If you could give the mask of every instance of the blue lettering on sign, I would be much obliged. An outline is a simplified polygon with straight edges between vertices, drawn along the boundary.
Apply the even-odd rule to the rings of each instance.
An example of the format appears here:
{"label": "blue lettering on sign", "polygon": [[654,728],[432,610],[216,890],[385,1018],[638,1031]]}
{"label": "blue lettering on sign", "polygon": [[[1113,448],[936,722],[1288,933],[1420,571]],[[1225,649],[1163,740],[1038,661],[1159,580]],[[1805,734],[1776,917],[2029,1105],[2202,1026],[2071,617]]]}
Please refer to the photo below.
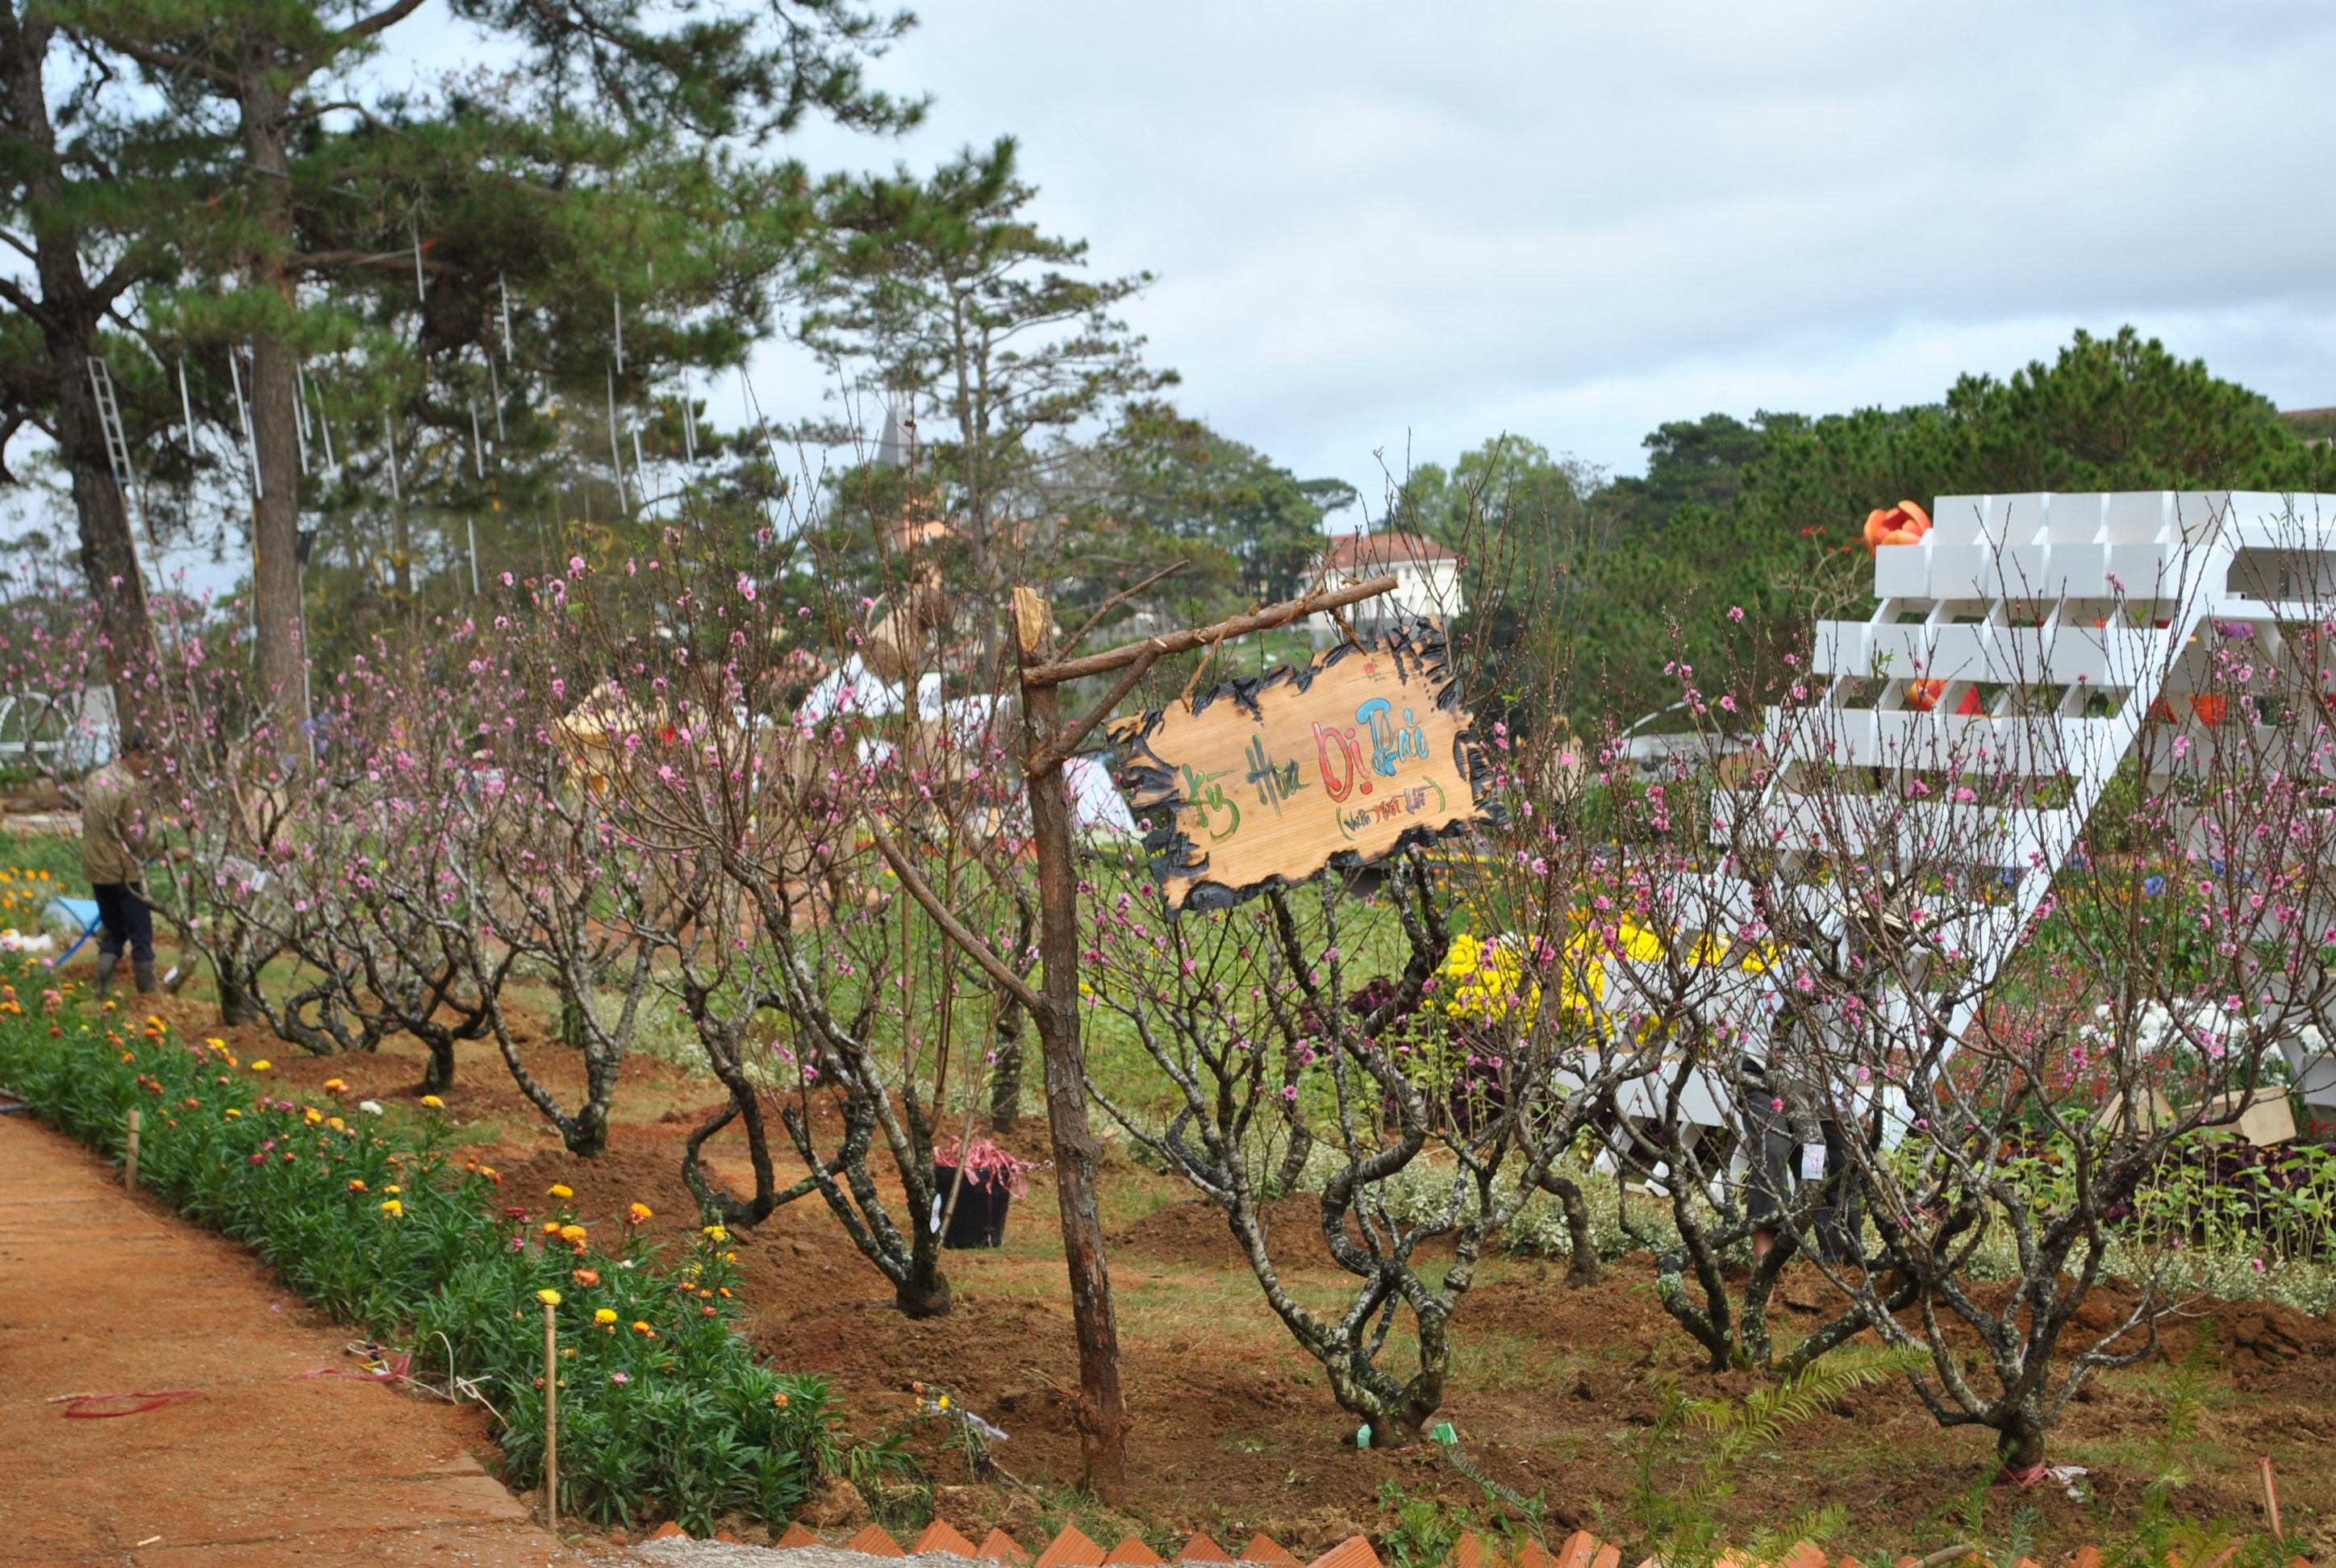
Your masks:
{"label": "blue lettering on sign", "polygon": [[1424,728],[1418,725],[1413,709],[1404,709],[1400,726],[1394,719],[1391,705],[1384,698],[1371,698],[1356,709],[1357,722],[1368,727],[1372,741],[1371,768],[1382,776],[1394,776],[1401,761],[1428,759],[1428,745]]}

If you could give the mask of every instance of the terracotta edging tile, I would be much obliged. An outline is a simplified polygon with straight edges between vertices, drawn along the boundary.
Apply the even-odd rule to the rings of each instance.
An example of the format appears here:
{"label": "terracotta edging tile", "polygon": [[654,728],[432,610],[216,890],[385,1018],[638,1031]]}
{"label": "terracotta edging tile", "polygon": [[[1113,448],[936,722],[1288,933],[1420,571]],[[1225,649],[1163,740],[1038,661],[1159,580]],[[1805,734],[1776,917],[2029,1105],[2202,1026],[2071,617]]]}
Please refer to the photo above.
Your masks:
{"label": "terracotta edging tile", "polygon": [[787,1528],[774,1544],[774,1549],[792,1549],[822,1544],[818,1536],[798,1522],[790,1522]]}
{"label": "terracotta edging tile", "polygon": [[1365,1536],[1358,1534],[1332,1547],[1313,1562],[1308,1568],[1383,1568],[1381,1562]]}
{"label": "terracotta edging tile", "polygon": [[1033,1568],[1102,1568],[1105,1554],[1103,1549],[1073,1525],[1066,1527],[1039,1555]]}
{"label": "terracotta edging tile", "polygon": [[930,1522],[910,1549],[912,1555],[937,1552],[968,1559],[976,1558],[977,1551],[972,1543],[946,1522],[937,1518]]}
{"label": "terracotta edging tile", "polygon": [[1238,1559],[1204,1532],[1195,1532],[1188,1540],[1174,1560],[1178,1563],[1198,1562],[1219,1563],[1232,1563]]}
{"label": "terracotta edging tile", "polygon": [[855,1534],[846,1545],[845,1550],[870,1555],[896,1558],[904,1557],[906,1553],[895,1540],[879,1525],[871,1523]]}
{"label": "terracotta edging tile", "polygon": [[1242,1553],[1241,1562],[1266,1564],[1270,1568],[1304,1568],[1292,1553],[1260,1532],[1253,1536]]}
{"label": "terracotta edging tile", "polygon": [[1618,1546],[1601,1543],[1589,1568],[1619,1568],[1621,1553]]}
{"label": "terracotta edging tile", "polygon": [[1019,1568],[1031,1561],[1029,1553],[1001,1529],[993,1525],[978,1550],[977,1555],[979,1560],[1008,1563]]}
{"label": "terracotta edging tile", "polygon": [[1163,1560],[1133,1533],[1127,1534],[1105,1554],[1104,1562],[1107,1568],[1162,1568]]}
{"label": "terracotta edging tile", "polygon": [[650,1541],[676,1538],[688,1539],[687,1534],[676,1522],[667,1520],[644,1538]]}

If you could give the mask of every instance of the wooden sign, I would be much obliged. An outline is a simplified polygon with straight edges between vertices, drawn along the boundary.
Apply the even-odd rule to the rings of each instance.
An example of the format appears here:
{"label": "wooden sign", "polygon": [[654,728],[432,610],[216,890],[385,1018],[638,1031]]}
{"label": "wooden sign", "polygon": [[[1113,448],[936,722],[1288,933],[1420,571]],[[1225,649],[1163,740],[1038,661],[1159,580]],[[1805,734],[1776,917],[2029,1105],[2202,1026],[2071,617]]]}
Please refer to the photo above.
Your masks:
{"label": "wooden sign", "polygon": [[1441,633],[1424,625],[1393,631],[1371,645],[1342,644],[1303,669],[1289,667],[1219,685],[1183,709],[1148,713],[1114,722],[1115,778],[1146,833],[1144,843],[1172,908],[1223,908],[1275,886],[1301,882],[1329,867],[1355,870],[1478,820],[1477,790],[1485,767],[1452,677]]}

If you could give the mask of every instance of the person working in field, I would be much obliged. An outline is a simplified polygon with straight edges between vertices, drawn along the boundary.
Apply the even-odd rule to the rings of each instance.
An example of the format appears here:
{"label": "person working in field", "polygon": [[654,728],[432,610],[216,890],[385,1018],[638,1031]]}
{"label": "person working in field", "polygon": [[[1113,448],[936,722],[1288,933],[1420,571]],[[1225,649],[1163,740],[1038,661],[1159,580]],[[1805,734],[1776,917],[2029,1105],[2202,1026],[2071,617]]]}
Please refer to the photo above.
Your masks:
{"label": "person working in field", "polygon": [[[102,998],[110,988],[125,946],[131,953],[136,991],[141,994],[156,989],[152,908],[145,888],[144,864],[153,854],[144,801],[145,786],[156,762],[149,742],[141,732],[124,731],[116,758],[83,781],[82,862],[99,908],[101,921],[96,990]],[[182,847],[171,851],[173,858],[185,859],[188,852]]]}

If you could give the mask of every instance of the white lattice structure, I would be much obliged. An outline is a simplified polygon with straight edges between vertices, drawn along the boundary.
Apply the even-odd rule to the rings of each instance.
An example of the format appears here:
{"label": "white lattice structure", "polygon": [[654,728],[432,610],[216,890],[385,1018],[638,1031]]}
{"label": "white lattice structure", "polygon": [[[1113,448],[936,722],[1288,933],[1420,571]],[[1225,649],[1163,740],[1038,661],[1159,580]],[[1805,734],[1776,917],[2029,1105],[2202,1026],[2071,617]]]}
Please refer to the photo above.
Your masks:
{"label": "white lattice structure", "polygon": [[[2243,643],[2263,666],[2292,659],[2297,630],[2323,624],[2336,605],[2336,497],[2219,492],[1942,496],[1921,543],[1880,547],[1874,558],[1876,609],[1865,621],[1823,621],[1815,630],[1808,687],[1824,696],[1815,707],[1767,712],[1763,740],[1775,768],[1750,822],[1722,824],[1720,841],[1750,828],[1781,852],[1883,866],[1952,863],[1976,878],[1994,873],[2006,895],[1932,934],[1960,948],[1981,994],[2006,961],[2149,716],[2177,725],[2184,745],[2152,747],[2157,772],[2210,767],[2217,743],[2251,716],[2209,673],[2215,648]],[[1714,975],[1707,1021],[1717,1013],[1746,1032],[1751,1051],[1778,1010],[1773,975]],[[1673,891],[1704,930],[1745,930],[1752,921],[1749,887],[1716,873]],[[1826,791],[1841,767],[1879,770],[1890,785],[1887,808],[1860,814]],[[2061,803],[1990,807],[1958,782],[1977,775],[2000,784],[2051,782]],[[2316,723],[2254,726],[2247,753],[2260,764],[2309,745]],[[2288,1051],[2309,1101],[2336,1105],[2336,1063]],[[1796,890],[1804,919],[1837,940],[1844,912],[1814,885]],[[1629,959],[1615,959],[1607,979],[1619,999],[1635,989]],[[1689,1092],[1698,1104],[1727,1105],[1724,1086],[1698,1082]],[[1957,1008],[1950,1027],[1958,1035],[1981,1004],[1976,997]],[[1650,1080],[1623,1096],[1626,1115],[1653,1096]],[[1928,798],[1907,799],[1914,779],[1936,781]],[[2323,703],[2336,698],[2336,687],[2314,673]]]}

